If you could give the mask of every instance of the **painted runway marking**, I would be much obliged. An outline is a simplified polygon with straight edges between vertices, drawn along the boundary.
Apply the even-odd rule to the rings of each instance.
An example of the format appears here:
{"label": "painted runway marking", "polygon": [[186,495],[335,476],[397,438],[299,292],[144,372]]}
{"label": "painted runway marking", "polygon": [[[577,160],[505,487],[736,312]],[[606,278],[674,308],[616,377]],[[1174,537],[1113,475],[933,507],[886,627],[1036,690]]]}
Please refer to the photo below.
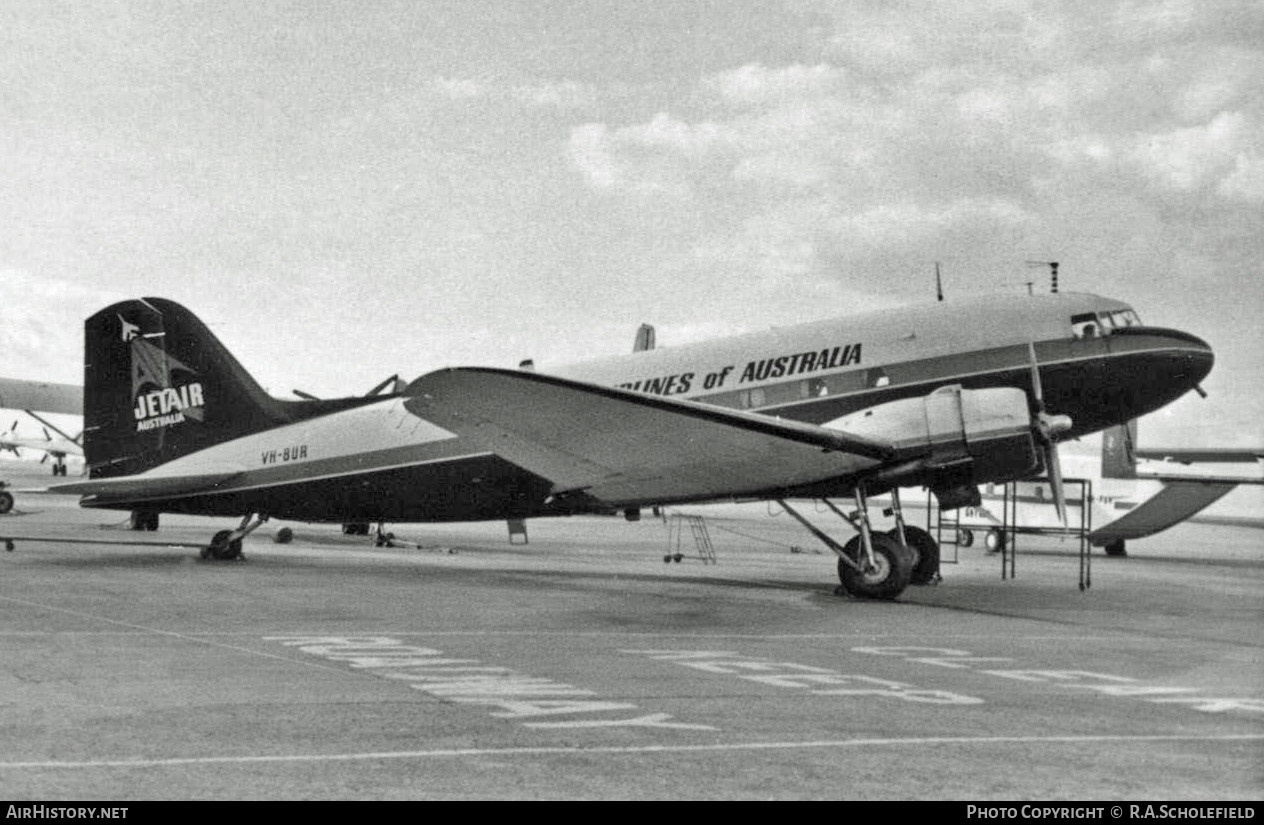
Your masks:
{"label": "painted runway marking", "polygon": [[[639,711],[636,704],[601,700],[594,691],[545,678],[533,677],[502,666],[489,666],[477,659],[448,658],[439,649],[407,645],[390,636],[265,636],[264,641],[280,643],[308,654],[368,671],[368,675],[407,682],[410,688],[449,702],[500,708],[492,717],[519,720],[526,728],[559,729],[634,727],[708,731],[718,730],[712,726],[677,722],[667,713],[652,713],[629,717],[625,713]],[[621,718],[586,718],[542,719],[542,717],[572,717],[583,714],[605,714],[622,713]]]}
{"label": "painted runway marking", "polygon": [[[342,673],[343,670],[318,661],[294,659],[258,650],[225,643],[201,636],[193,636],[177,632],[155,628],[66,608],[57,607],[1,595],[0,600],[35,608],[69,615],[97,622],[104,622],[137,631],[164,636],[192,643],[209,646],[257,657],[280,661]],[[112,635],[136,635],[114,631]],[[91,632],[83,635],[98,635],[99,632]],[[243,634],[253,638],[257,637],[253,634]]]}
{"label": "painted runway marking", "polygon": [[947,668],[972,670],[988,675],[1022,682],[1057,685],[1066,688],[1091,691],[1108,696],[1133,698],[1153,703],[1186,705],[1195,710],[1212,713],[1232,711],[1264,712],[1264,700],[1248,697],[1221,697],[1203,695],[1200,688],[1173,686],[1149,685],[1131,677],[1073,669],[982,669],[973,667],[973,663],[988,662],[1013,662],[1014,658],[977,656],[966,650],[920,646],[894,647],[851,647],[852,652],[882,656],[891,656],[921,664]]}
{"label": "painted runway marking", "polygon": [[948,745],[1021,745],[1173,743],[1248,742],[1264,741],[1264,734],[1175,735],[1127,735],[956,737],[922,737],[730,743],[695,745],[681,744],[667,745],[488,748],[446,749],[325,754],[184,757],[155,759],[120,759],[61,761],[0,762],[0,769],[76,769],[157,767],[205,764],[270,764],[503,756],[578,755],[622,755],[826,749],[840,749],[864,747],[910,747]]}
{"label": "painted runway marking", "polygon": [[862,674],[844,673],[832,669],[741,654],[728,651],[642,649],[624,649],[621,653],[644,656],[713,674],[734,675],[742,679],[774,687],[806,690],[812,695],[885,698],[918,703],[965,705],[983,704],[983,699],[947,691],[922,689],[908,684]]}

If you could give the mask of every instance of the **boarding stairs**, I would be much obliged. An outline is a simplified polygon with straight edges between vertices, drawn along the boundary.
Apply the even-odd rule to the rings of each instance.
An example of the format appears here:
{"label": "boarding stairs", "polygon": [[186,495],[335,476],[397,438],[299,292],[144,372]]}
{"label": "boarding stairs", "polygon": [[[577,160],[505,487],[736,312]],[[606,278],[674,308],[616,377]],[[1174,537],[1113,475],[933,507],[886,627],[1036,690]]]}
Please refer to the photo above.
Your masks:
{"label": "boarding stairs", "polygon": [[[716,556],[705,519],[696,515],[672,514],[667,517],[668,535],[667,551],[663,558],[664,563],[680,562],[687,558],[699,560],[706,564],[717,564]],[[687,524],[693,540],[697,555],[688,555],[684,553],[684,531]]]}

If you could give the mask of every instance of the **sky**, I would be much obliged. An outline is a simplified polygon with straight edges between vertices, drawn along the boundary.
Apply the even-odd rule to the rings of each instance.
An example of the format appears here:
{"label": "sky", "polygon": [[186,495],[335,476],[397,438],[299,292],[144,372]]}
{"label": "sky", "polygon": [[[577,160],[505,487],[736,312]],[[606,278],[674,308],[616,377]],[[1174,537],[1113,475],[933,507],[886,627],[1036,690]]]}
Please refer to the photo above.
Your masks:
{"label": "sky", "polygon": [[1210,341],[1218,357],[1203,400],[1191,395],[1141,422],[1142,445],[1261,446],[1264,430],[1264,6],[1254,0],[899,2],[445,0],[324,2],[46,2],[0,1],[0,375],[81,383],[82,319],[117,299],[161,295],[193,309],[274,395],[363,393],[393,372],[409,379],[443,366],[542,364],[629,351],[638,324],[654,323],[660,346],[933,299],[936,261],[949,299],[984,292],[1047,289],[1047,260],[1060,262],[1060,287],[1129,301],[1147,323],[1184,329]]}

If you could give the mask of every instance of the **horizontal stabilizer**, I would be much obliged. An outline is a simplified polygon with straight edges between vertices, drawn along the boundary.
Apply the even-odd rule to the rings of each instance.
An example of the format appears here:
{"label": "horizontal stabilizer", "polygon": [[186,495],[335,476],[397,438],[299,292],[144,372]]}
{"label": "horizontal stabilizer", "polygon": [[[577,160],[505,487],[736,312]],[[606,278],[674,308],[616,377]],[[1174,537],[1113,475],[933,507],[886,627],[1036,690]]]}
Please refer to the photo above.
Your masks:
{"label": "horizontal stabilizer", "polygon": [[1176,448],[1170,449],[1160,448],[1136,449],[1133,453],[1137,458],[1184,463],[1250,463],[1264,458],[1264,449],[1220,448]]}
{"label": "horizontal stabilizer", "polygon": [[1237,486],[1235,482],[1217,482],[1178,480],[1169,482],[1160,492],[1123,516],[1089,535],[1090,541],[1095,545],[1103,545],[1117,540],[1143,538],[1160,532],[1191,517],[1220,499]]}
{"label": "horizontal stabilizer", "polygon": [[146,474],[100,479],[92,479],[50,486],[47,493],[72,494],[105,498],[156,499],[209,490],[240,475],[242,471],[234,469],[217,472],[182,475],[160,475]]}
{"label": "horizontal stabilizer", "polygon": [[895,454],[891,445],[822,427],[684,401],[677,401],[530,372],[479,368],[458,368],[436,371],[413,381],[406,390],[406,407],[414,414],[469,440],[552,482],[555,493],[581,490],[607,503],[622,504],[706,498],[786,489],[850,475],[872,467]]}

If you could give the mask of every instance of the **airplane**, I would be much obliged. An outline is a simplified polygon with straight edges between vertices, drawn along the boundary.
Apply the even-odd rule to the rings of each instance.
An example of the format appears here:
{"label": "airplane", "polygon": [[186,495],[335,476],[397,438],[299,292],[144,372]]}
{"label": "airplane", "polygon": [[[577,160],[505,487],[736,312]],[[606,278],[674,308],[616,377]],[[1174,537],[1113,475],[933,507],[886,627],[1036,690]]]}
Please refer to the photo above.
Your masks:
{"label": "airplane", "polygon": [[[1078,488],[1079,495],[1068,494],[1067,505],[1071,523],[1086,526],[1088,543],[1110,556],[1125,557],[1127,541],[1149,537],[1194,517],[1241,485],[1264,485],[1264,449],[1215,448],[1203,449],[1136,448],[1138,424],[1136,420],[1104,430],[1100,435],[1100,448],[1093,452],[1070,449],[1060,456],[1067,481]],[[1007,543],[1006,504],[1011,508],[1010,520],[1018,530],[1070,534],[1056,514],[1047,478],[1014,482],[1008,491],[993,483],[980,488],[981,504],[959,508],[954,519],[942,519],[943,529],[955,530],[958,545],[970,548],[979,540],[990,553],[1003,549]],[[1089,518],[1082,512],[1085,497],[1089,500]],[[906,510],[927,506],[915,500]]]}
{"label": "airplane", "polygon": [[858,506],[850,520],[858,535],[842,546],[802,519],[837,554],[841,587],[857,598],[891,599],[938,571],[938,546],[926,531],[903,525],[897,507],[894,535],[875,529],[866,513],[868,496],[914,486],[928,487],[944,510],[979,503],[978,485],[1052,473],[1055,498],[1062,502],[1057,443],[1147,414],[1198,387],[1215,360],[1209,344],[1185,331],[1143,326],[1130,305],[1090,294],[985,296],[812,322],[705,342],[579,362],[553,370],[459,367],[434,370],[397,391],[366,397],[288,400],[271,397],[191,311],[162,297],[127,300],[102,309],[85,321],[84,447],[89,478],[50,489],[80,495],[83,507],[240,517],[238,528],[218,531],[202,552],[205,559],[239,559],[242,539],[270,518],[329,523],[463,521],[620,512],[636,520],[642,507],[705,501],[852,497]]}
{"label": "airplane", "polygon": [[[43,424],[44,439],[22,437],[17,434],[18,421],[15,420],[9,430],[0,434],[0,450],[8,450],[19,456],[19,449],[23,448],[42,451],[46,454],[41,459],[41,464],[51,456],[54,460],[51,473],[56,476],[65,476],[67,472],[66,457],[71,456],[83,458],[83,450],[77,437],[72,438],[31,411],[26,409],[27,413]],[[55,433],[56,437],[49,433],[50,428]]]}

